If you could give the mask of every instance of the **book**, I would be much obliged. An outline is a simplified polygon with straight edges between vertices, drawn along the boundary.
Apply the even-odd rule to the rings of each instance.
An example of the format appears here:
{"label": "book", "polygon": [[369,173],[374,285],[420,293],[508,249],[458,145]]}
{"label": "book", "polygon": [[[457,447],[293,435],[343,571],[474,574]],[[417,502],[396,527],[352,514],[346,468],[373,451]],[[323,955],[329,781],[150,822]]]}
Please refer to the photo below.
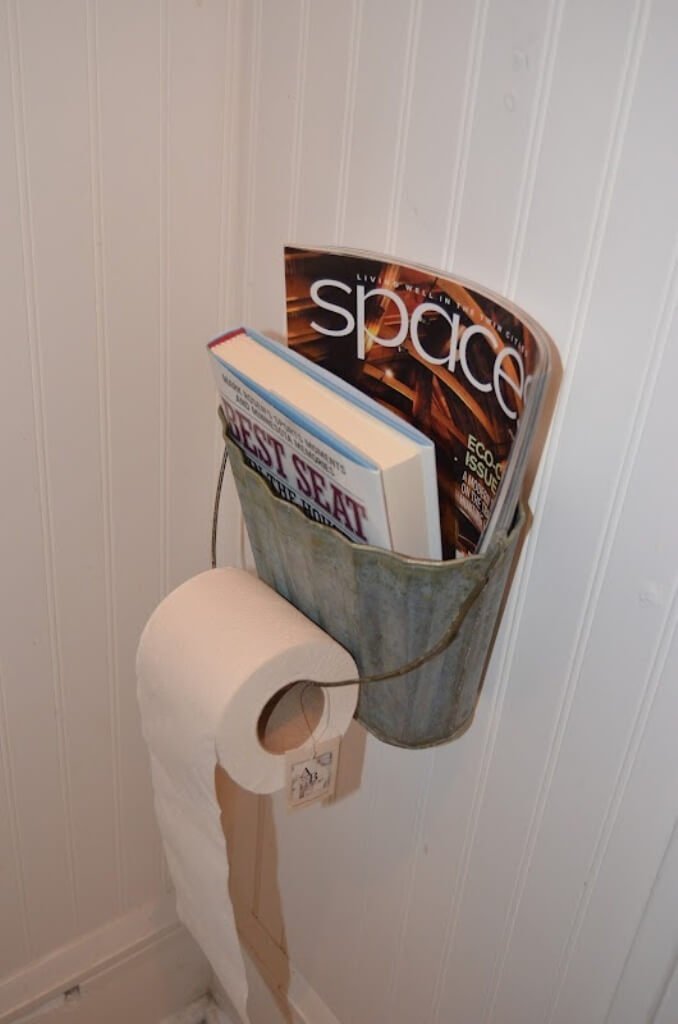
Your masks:
{"label": "book", "polygon": [[429,438],[344,381],[296,353],[250,329],[238,328],[215,339],[208,345],[214,375],[232,440],[239,447],[247,464],[265,478],[279,496],[298,505],[307,516],[339,530],[353,542],[370,544],[414,557],[440,559],[441,553],[434,447]]}
{"label": "book", "polygon": [[344,249],[288,248],[284,249],[288,347],[341,378],[422,431],[435,444],[443,559],[485,552],[496,530],[509,531],[520,495],[528,453],[542,401],[550,363],[549,339],[541,327],[516,305],[489,290],[448,273],[374,254]]}

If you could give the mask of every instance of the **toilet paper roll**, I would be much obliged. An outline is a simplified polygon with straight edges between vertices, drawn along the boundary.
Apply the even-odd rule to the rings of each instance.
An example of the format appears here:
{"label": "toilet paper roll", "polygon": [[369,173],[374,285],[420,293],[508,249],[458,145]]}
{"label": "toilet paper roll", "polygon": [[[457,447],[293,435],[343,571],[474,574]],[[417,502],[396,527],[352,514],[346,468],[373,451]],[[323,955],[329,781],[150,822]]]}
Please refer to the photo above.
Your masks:
{"label": "toilet paper roll", "polygon": [[177,763],[176,752],[206,746],[201,755],[213,761],[215,746],[220,764],[236,782],[255,793],[271,793],[283,787],[285,779],[285,750],[295,748],[312,750],[315,743],[345,734],[357,704],[357,685],[325,689],[291,685],[300,680],[336,681],[357,676],[357,668],[349,653],[272,589],[248,573],[235,569],[218,569],[201,574],[176,589],[156,608],[145,629],[138,649],[137,668],[146,739],[157,755],[181,765],[177,785],[200,783],[184,757]]}
{"label": "toilet paper roll", "polygon": [[285,750],[298,747],[311,753],[315,744],[342,735],[349,725],[357,703],[357,686],[332,688],[306,687],[297,680],[336,681],[357,676],[354,660],[341,646],[266,585],[241,569],[220,569],[203,573],[180,586],[157,607],[144,630],[137,654],[138,695],[144,735],[150,754],[155,806],[169,869],[176,889],[178,913],[207,956],[242,1019],[246,1021],[247,984],[228,888],[228,865],[213,777],[217,759],[235,781],[256,793],[270,793],[285,785]]}

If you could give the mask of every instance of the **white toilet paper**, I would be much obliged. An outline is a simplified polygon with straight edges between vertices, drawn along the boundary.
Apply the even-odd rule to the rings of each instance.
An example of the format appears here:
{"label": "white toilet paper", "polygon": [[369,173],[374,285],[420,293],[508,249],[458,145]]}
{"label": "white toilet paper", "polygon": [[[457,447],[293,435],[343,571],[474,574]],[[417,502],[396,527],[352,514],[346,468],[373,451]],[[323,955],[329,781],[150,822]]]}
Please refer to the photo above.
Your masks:
{"label": "white toilet paper", "polygon": [[357,704],[357,686],[322,689],[289,686],[299,680],[335,681],[357,676],[356,666],[348,652],[262,582],[242,570],[223,569],[206,572],[182,584],[157,607],[143,632],[137,656],[138,693],[144,734],[150,752],[156,811],[176,892],[179,915],[203,949],[242,1018],[246,1020],[246,979],[228,892],[228,868],[213,775],[217,759],[236,782],[257,793],[270,793],[285,785],[285,749],[298,748],[312,752],[315,743],[334,738],[347,730]]}

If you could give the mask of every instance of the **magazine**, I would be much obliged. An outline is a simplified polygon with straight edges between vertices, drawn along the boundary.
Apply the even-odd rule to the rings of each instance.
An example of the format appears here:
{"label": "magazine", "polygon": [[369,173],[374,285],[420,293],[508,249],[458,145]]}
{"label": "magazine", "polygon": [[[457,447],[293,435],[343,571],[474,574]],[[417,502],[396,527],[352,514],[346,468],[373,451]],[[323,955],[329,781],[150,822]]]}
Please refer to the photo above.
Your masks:
{"label": "magazine", "polygon": [[338,376],[429,436],[435,444],[443,559],[484,552],[497,529],[509,531],[519,499],[527,453],[542,399],[550,361],[547,336],[535,321],[509,301],[488,290],[446,273],[374,254],[350,250],[285,247],[285,263],[288,346]]}
{"label": "magazine", "polygon": [[298,505],[307,516],[339,530],[352,541],[390,549],[415,557],[441,559],[434,447],[430,439],[345,382],[274,341],[243,327],[214,339],[209,346],[213,370],[232,440],[238,445],[247,464],[261,474],[279,496]]}

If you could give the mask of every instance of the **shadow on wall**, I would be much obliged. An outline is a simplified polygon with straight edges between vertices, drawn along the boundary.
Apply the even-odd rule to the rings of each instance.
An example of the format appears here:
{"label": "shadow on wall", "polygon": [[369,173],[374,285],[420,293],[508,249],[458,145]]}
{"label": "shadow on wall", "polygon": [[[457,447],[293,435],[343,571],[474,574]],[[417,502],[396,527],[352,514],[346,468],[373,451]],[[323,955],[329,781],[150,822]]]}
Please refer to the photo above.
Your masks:
{"label": "shadow on wall", "polygon": [[555,410],[563,374],[563,369],[560,354],[553,340],[547,335],[546,342],[548,346],[550,358],[550,371],[547,379],[545,392],[539,418],[535,426],[527,463],[523,488],[523,495],[526,500],[532,488],[548,436]]}
{"label": "shadow on wall", "polygon": [[[220,809],[229,867],[229,891],[238,932],[242,943],[272,996],[284,1024],[294,1024],[298,1019],[290,1002],[291,975],[279,883],[277,840],[272,797],[255,794],[240,788],[218,764],[215,770],[215,787]],[[365,754],[366,734],[362,726],[353,720],[343,740],[334,802],[344,799],[360,787]],[[288,813],[299,814],[304,810],[295,810]]]}

